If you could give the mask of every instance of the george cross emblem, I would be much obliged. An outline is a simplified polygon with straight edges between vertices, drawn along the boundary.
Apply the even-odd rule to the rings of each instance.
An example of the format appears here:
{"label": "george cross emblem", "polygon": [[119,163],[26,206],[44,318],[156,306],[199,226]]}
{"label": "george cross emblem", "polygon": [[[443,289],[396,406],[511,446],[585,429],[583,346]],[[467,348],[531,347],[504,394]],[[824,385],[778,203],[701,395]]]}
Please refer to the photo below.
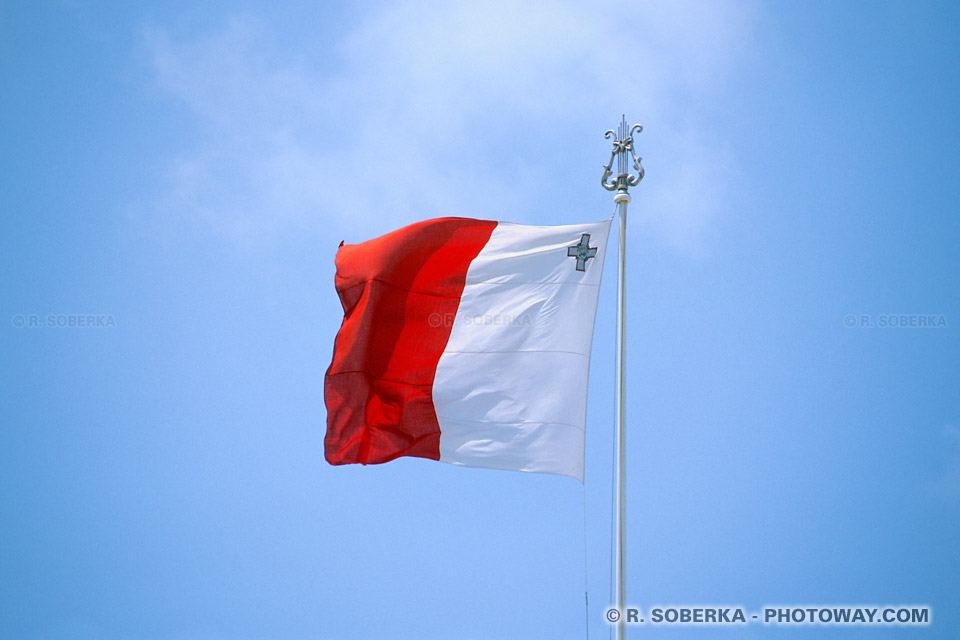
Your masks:
{"label": "george cross emblem", "polygon": [[597,248],[593,247],[589,247],[590,234],[582,234],[581,238],[578,244],[567,248],[567,253],[568,257],[576,257],[576,270],[585,272],[586,266],[588,260],[595,257],[597,253]]}

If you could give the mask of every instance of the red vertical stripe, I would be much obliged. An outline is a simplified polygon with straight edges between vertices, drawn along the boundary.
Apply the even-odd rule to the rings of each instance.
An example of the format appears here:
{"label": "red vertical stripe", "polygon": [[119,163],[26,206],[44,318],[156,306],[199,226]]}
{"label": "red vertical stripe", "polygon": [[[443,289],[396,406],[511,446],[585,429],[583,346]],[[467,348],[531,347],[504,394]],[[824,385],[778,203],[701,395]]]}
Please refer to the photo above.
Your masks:
{"label": "red vertical stripe", "polygon": [[325,378],[325,402],[327,409],[325,456],[330,464],[382,463],[404,455],[438,459],[440,432],[432,400],[432,388],[437,364],[448,340],[469,265],[487,242],[497,222],[454,218],[443,218],[417,223],[358,245],[342,245],[337,253],[335,285],[344,309],[344,319],[335,341],[333,359]]}

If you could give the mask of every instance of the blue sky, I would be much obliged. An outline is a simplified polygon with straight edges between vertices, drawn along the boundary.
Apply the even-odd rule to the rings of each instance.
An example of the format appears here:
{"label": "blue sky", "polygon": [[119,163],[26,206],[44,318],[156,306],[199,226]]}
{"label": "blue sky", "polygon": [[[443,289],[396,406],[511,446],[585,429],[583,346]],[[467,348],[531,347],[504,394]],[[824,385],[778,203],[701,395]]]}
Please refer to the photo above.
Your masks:
{"label": "blue sky", "polygon": [[[341,316],[333,284],[333,256],[340,241],[359,242],[419,219],[450,215],[544,224],[601,220],[613,211],[612,197],[598,185],[610,145],[601,135],[625,114],[646,127],[637,142],[647,177],[633,192],[628,233],[628,601],[635,605],[930,605],[934,622],[930,628],[637,628],[643,637],[953,637],[960,633],[960,352],[958,135],[960,11],[954,3],[538,2],[111,3],[74,1],[0,5],[0,564],[0,638],[567,638],[607,636],[616,262],[606,261],[592,360],[585,486],[567,478],[460,468],[412,458],[370,467],[329,467],[323,460],[323,378]],[[89,315],[100,327],[56,326]],[[878,326],[922,321],[934,328]]]}

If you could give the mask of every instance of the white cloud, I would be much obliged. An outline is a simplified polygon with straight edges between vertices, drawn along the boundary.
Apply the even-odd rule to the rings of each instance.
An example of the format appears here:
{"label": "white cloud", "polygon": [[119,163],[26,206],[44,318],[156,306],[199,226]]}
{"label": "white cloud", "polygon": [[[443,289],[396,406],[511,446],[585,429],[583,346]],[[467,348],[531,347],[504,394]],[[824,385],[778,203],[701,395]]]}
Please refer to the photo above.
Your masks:
{"label": "white cloud", "polygon": [[[741,58],[753,24],[753,10],[740,3],[647,3],[489,2],[411,2],[392,4],[368,13],[336,42],[309,45],[310,54],[336,63],[310,64],[298,42],[284,41],[265,18],[234,16],[219,30],[188,41],[174,41],[163,28],[152,28],[144,35],[157,83],[191,109],[203,134],[174,160],[155,211],[184,213],[207,222],[215,231],[243,238],[334,227],[349,228],[359,216],[392,227],[436,214],[517,218],[551,192],[550,181],[574,179],[554,172],[559,160],[590,155],[597,169],[609,151],[601,132],[615,123],[622,109],[655,130],[661,154],[642,188],[653,229],[678,245],[696,243],[721,205],[722,168],[736,165],[727,143],[698,112],[704,95],[718,95]],[[584,178],[584,190],[595,184],[600,175]],[[589,141],[579,132],[596,130]]]}

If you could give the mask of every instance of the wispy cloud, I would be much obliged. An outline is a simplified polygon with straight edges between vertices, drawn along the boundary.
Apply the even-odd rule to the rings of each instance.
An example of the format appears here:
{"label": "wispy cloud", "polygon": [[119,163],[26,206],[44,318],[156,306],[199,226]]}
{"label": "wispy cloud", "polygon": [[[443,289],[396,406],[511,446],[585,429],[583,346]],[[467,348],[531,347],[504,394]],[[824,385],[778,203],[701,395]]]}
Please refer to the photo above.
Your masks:
{"label": "wispy cloud", "polygon": [[[553,172],[557,157],[597,153],[596,137],[624,111],[656,130],[662,155],[656,161],[656,177],[644,185],[645,208],[656,231],[677,244],[696,242],[720,207],[722,178],[717,166],[735,167],[727,142],[708,126],[700,107],[704,96],[716,96],[741,59],[754,23],[754,10],[741,3],[606,3],[602,5],[561,2],[408,2],[386,6],[357,20],[354,27],[321,47],[325,64],[310,63],[264,16],[234,16],[217,30],[186,40],[175,40],[162,25],[145,30],[144,38],[156,83],[189,108],[203,133],[170,161],[168,175],[151,210],[168,215],[185,214],[205,221],[216,232],[239,237],[350,227],[359,216],[396,225],[439,214],[519,219],[548,191],[552,180],[570,180]],[[595,132],[589,141],[576,134],[586,127]]]}

